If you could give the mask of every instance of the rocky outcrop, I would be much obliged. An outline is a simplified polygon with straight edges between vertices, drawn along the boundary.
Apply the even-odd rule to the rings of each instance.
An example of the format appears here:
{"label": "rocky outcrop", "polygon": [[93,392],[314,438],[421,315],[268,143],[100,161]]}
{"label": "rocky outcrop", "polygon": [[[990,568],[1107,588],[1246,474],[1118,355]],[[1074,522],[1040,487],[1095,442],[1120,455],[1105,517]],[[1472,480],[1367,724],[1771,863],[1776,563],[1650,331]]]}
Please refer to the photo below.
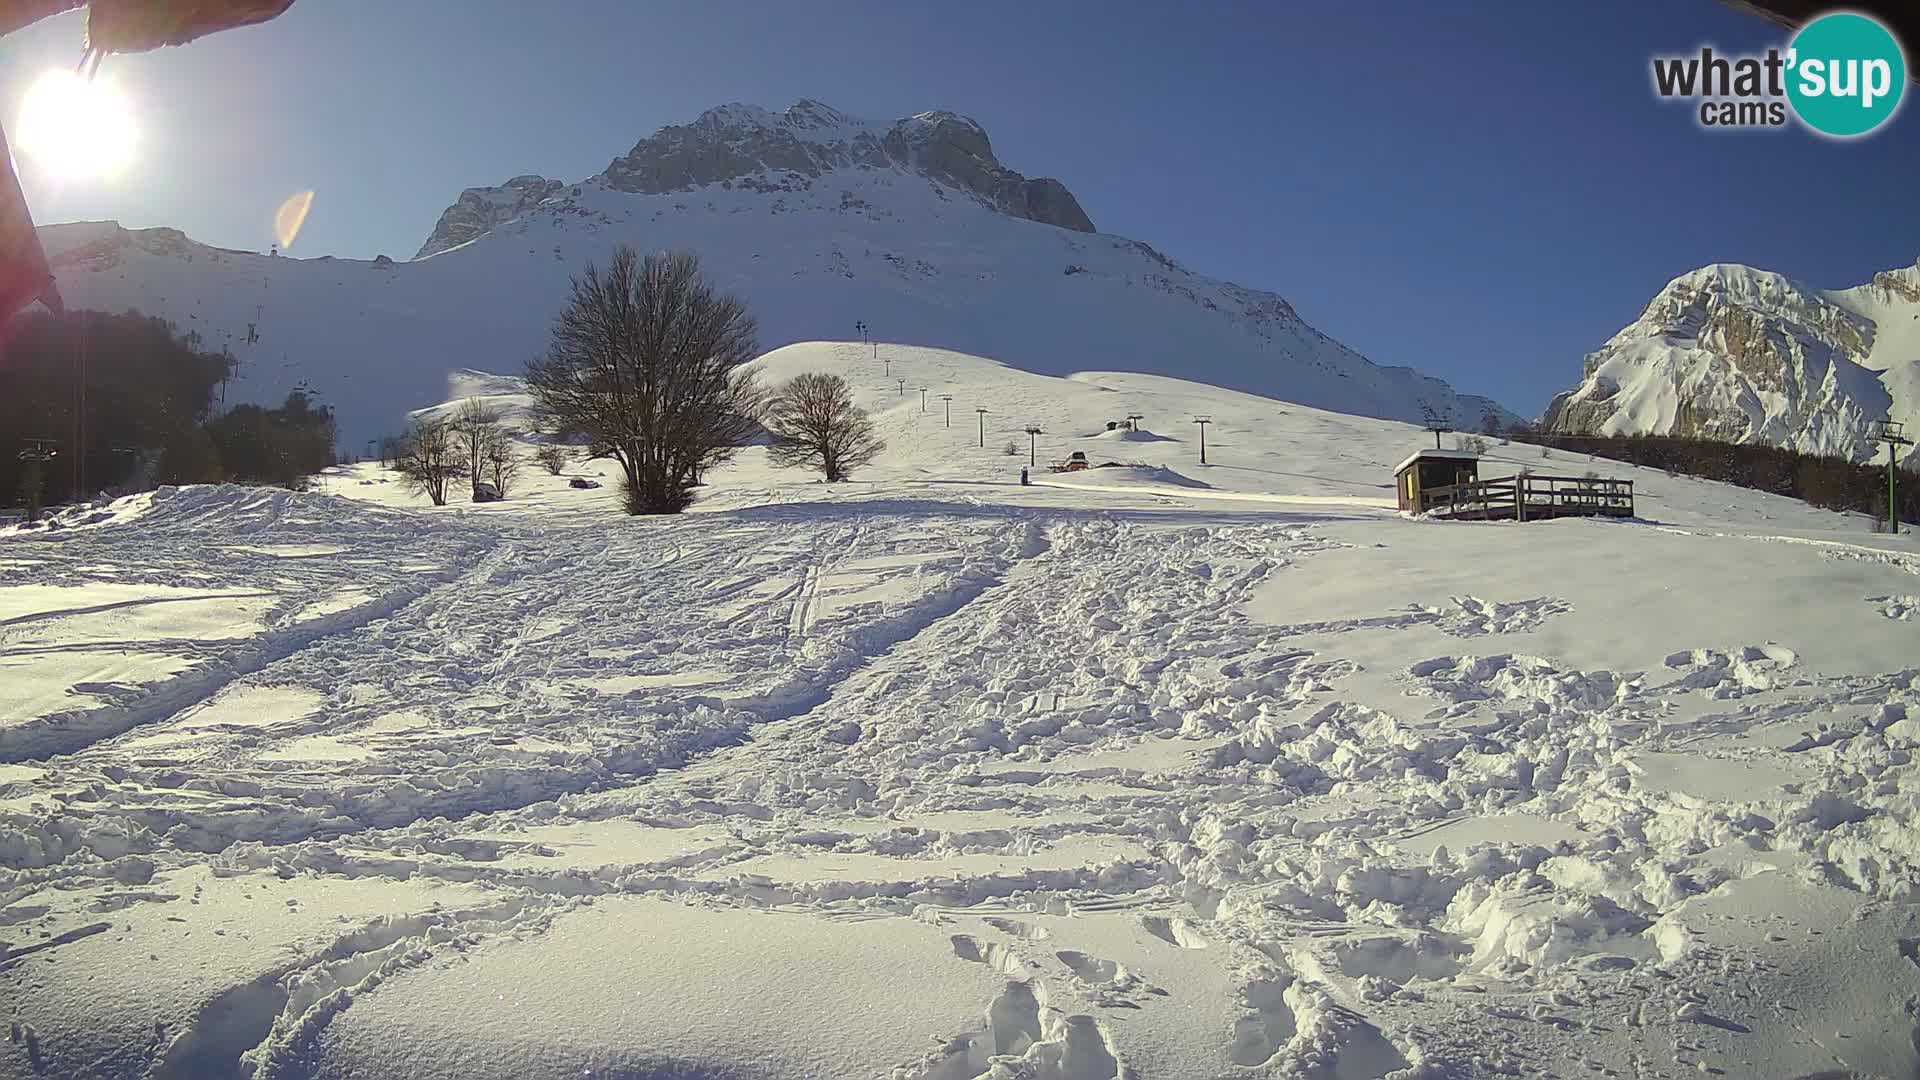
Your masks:
{"label": "rocky outcrop", "polygon": [[917,172],[948,187],[957,189],[1008,215],[1081,232],[1094,232],[1094,225],[1068,189],[1058,180],[1026,177],[997,161],[986,133],[977,122],[952,112],[934,111],[902,119],[882,131],[819,102],[804,99],[780,114],[739,103],[708,110],[692,123],[665,127],[610,163],[602,177],[615,190],[651,194],[690,190],[712,184],[733,184],[789,190],[804,189],[829,170],[853,168],[898,168]]}
{"label": "rocky outcrop", "polygon": [[[1713,265],[1670,281],[1635,321],[1584,360],[1581,384],[1553,398],[1542,421],[1549,430],[1569,434],[1656,434],[1783,446],[1801,451],[1866,460],[1872,455],[1871,422],[1900,411],[1885,382],[1886,360],[1873,358],[1881,329],[1872,314],[1888,305],[1911,305],[1920,295],[1910,271],[1885,272],[1858,291],[1830,292],[1814,289],[1777,274],[1737,265]],[[1878,299],[1862,304],[1862,290],[1873,292]]]}
{"label": "rocky outcrop", "polygon": [[1062,182],[1051,179],[1029,179],[1000,164],[993,154],[987,134],[974,120],[949,112],[935,110],[895,122],[882,141],[890,160],[972,194],[1010,215],[1082,232],[1095,232],[1094,225]]}
{"label": "rocky outcrop", "polygon": [[523,175],[508,180],[499,186],[467,189],[441,216],[431,234],[413,258],[420,259],[467,242],[503,224],[516,219],[546,200],[557,196],[569,187],[566,183],[534,175]]}

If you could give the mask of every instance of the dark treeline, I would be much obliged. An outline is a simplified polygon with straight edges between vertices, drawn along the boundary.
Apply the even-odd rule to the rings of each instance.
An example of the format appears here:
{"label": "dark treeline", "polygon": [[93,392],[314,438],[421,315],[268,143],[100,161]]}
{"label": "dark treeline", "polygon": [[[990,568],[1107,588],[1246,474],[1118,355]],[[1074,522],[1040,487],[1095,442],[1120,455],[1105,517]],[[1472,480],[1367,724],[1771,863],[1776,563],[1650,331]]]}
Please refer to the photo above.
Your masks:
{"label": "dark treeline", "polygon": [[[1514,440],[1684,474],[1796,498],[1826,509],[1861,512],[1884,520],[1887,510],[1887,477],[1885,465],[1859,464],[1840,457],[1808,454],[1771,446],[1657,436],[1574,436],[1527,431],[1513,433]],[[1904,522],[1920,522],[1920,474],[1908,463],[1902,467],[1897,486],[1899,517]]]}
{"label": "dark treeline", "polygon": [[22,315],[9,325],[0,359],[0,506],[53,505],[80,497],[156,484],[237,481],[295,486],[331,461],[334,425],[331,413],[297,392],[275,409],[245,404],[215,415],[215,395],[232,370],[231,357],[199,349],[197,335],[181,336],[168,322],[131,311],[117,315],[94,312]]}

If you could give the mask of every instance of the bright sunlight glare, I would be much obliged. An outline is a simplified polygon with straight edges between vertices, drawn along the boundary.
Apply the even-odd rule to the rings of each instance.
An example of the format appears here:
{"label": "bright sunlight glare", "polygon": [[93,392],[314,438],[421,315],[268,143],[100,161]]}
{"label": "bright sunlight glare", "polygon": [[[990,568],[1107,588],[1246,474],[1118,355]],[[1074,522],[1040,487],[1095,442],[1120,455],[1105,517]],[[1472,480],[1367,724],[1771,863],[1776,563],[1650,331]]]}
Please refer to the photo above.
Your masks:
{"label": "bright sunlight glare", "polygon": [[291,247],[307,217],[314,199],[314,191],[307,190],[289,197],[280,205],[275,215],[274,228],[279,247],[284,250]]}
{"label": "bright sunlight glare", "polygon": [[132,158],[135,138],[132,118],[124,98],[111,83],[101,80],[88,80],[69,70],[50,70],[36,80],[23,99],[16,129],[19,148],[41,167],[67,181],[110,177],[125,167]]}

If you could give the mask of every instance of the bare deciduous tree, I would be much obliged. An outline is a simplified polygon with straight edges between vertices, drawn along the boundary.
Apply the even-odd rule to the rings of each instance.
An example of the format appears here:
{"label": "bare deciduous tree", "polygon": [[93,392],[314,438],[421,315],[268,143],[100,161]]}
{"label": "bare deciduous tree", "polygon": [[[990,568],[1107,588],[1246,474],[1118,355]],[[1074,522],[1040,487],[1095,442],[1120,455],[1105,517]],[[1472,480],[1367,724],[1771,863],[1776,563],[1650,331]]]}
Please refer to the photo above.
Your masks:
{"label": "bare deciduous tree", "polygon": [[491,438],[483,450],[484,456],[485,475],[501,498],[505,498],[509,494],[509,489],[519,474],[521,463],[513,438],[502,429],[495,437]]}
{"label": "bare deciduous tree", "polygon": [[550,475],[559,476],[571,459],[570,451],[564,445],[557,443],[545,443],[535,451],[534,458]]}
{"label": "bare deciduous tree", "polygon": [[854,404],[847,382],[837,375],[810,372],[796,376],[776,392],[768,411],[767,429],[776,437],[768,453],[774,464],[784,467],[801,466],[819,470],[830,483],[845,480],[854,469],[871,463],[885,447],[866,413]]}
{"label": "bare deciduous tree", "polygon": [[461,443],[455,436],[448,421],[442,417],[423,417],[416,419],[409,433],[393,447],[395,468],[404,476],[413,490],[428,496],[435,506],[445,505],[448,481],[468,472],[468,464],[462,455]]}
{"label": "bare deciduous tree", "polygon": [[584,435],[594,451],[616,459],[624,471],[624,507],[632,514],[680,512],[692,502],[692,488],[701,473],[729,458],[757,429],[763,398],[755,378],[740,367],[755,354],[756,324],[740,300],[717,293],[701,274],[697,257],[688,253],[639,254],[623,244],[604,271],[592,264],[572,279],[571,300],[555,321],[547,354],[528,362],[527,381],[546,429],[567,436]]}
{"label": "bare deciduous tree", "polygon": [[[479,502],[483,484],[487,483],[490,469],[495,462],[511,462],[514,469],[518,467],[511,454],[511,436],[502,425],[500,410],[478,397],[469,397],[459,406],[449,421],[451,431],[460,444],[462,456],[467,464],[474,499]],[[506,491],[495,482],[496,493],[504,498]]]}

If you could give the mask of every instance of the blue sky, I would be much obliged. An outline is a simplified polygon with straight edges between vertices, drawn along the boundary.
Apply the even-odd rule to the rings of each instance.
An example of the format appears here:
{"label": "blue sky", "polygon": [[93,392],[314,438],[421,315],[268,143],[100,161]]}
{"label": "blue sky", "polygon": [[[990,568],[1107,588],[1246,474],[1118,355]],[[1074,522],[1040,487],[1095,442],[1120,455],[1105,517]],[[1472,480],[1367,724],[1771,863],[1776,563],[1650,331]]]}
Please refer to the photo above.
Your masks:
{"label": "blue sky", "polygon": [[[265,249],[278,202],[309,187],[317,200],[293,255],[410,256],[459,190],[524,173],[583,179],[659,127],[731,100],[778,108],[807,96],[877,120],[942,106],[979,118],[1010,167],[1064,179],[1102,230],[1148,241],[1196,271],[1284,294],[1311,323],[1381,363],[1412,365],[1531,414],[1578,377],[1580,358],[1621,327],[1669,278],[1706,262],[1748,262],[1834,288],[1920,257],[1920,114],[1912,103],[1874,137],[1842,144],[1799,132],[1711,133],[1697,128],[1687,107],[1654,100],[1647,67],[1653,53],[1759,50],[1784,38],[1775,27],[1707,0],[1483,0],[1438,6],[1407,0],[1252,0],[1204,4],[1063,0],[953,4],[824,0],[818,3],[301,0],[280,20],[158,53],[109,59],[104,70],[133,96],[143,140],[134,167],[113,181],[55,188],[23,163],[23,181],[41,222],[112,217],[132,226],[171,225],[214,245]],[[0,116],[10,120],[35,73],[78,60],[82,19],[70,14],[0,42]]]}

